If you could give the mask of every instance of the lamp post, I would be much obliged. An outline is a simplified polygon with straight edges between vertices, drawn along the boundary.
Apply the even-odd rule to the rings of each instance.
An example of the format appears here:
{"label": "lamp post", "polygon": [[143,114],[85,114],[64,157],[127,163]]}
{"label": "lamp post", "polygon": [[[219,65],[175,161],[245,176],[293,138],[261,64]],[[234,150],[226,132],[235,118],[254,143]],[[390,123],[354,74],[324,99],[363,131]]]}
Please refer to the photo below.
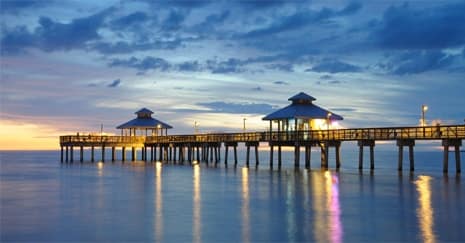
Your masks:
{"label": "lamp post", "polygon": [[428,110],[428,106],[427,106],[423,104],[421,110],[422,108],[422,124],[420,125],[425,126],[426,126],[425,116],[425,112]]}
{"label": "lamp post", "polygon": [[198,132],[198,122],[196,121],[194,121],[194,134],[197,134]]}
{"label": "lamp post", "polygon": [[330,111],[327,115],[327,130],[329,130],[330,118],[332,115],[332,114]]}
{"label": "lamp post", "polygon": [[247,119],[244,117],[243,120],[243,130],[244,134],[246,130],[246,123],[245,123]]}

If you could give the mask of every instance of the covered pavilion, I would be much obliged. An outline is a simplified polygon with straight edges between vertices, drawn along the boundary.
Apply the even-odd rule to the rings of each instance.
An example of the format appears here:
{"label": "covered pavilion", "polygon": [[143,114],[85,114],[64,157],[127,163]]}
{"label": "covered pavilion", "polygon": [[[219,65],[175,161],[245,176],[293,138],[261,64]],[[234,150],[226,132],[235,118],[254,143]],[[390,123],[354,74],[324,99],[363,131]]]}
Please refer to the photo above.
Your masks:
{"label": "covered pavilion", "polygon": [[331,128],[331,121],[336,120],[343,120],[343,117],[311,103],[317,99],[303,92],[301,92],[290,98],[288,100],[293,102],[291,104],[264,117],[263,120],[270,120],[270,132],[273,132],[273,123],[277,123],[277,132],[316,130],[323,130]]}
{"label": "covered pavilion", "polygon": [[143,108],[136,112],[137,118],[131,120],[125,123],[118,126],[117,129],[121,129],[121,136],[160,136],[167,135],[167,130],[173,128],[173,127],[168,124],[151,117],[153,113],[152,111],[146,108]]}

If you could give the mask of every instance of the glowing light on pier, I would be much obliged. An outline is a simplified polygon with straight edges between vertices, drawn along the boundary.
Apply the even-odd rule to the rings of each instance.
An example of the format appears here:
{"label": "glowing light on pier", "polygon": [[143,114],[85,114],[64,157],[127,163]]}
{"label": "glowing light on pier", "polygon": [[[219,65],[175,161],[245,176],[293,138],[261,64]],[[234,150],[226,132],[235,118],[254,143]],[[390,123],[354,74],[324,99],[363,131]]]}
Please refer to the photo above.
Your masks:
{"label": "glowing light on pier", "polygon": [[428,176],[419,176],[415,183],[417,191],[419,195],[418,200],[419,207],[417,209],[417,215],[419,223],[419,227],[421,232],[421,236],[424,243],[432,243],[436,242],[436,237],[433,229],[434,225],[434,214],[433,209],[431,205],[431,193],[430,182],[432,178]]}

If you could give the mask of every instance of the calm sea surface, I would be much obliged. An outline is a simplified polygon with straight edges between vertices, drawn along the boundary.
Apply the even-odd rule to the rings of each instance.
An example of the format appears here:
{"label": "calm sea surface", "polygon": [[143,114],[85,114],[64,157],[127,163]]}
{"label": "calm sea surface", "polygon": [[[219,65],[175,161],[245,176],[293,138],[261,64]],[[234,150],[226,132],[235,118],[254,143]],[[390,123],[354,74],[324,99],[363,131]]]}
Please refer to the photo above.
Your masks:
{"label": "calm sea surface", "polygon": [[230,164],[227,169],[222,162],[216,167],[204,164],[194,166],[141,162],[89,162],[68,164],[59,162],[59,152],[53,151],[35,152],[0,152],[0,241],[26,241],[30,242],[47,241],[73,241],[86,242],[101,241],[214,242],[292,242],[303,241],[336,242],[414,241],[421,242],[465,241],[465,193],[463,176],[456,176],[454,156],[450,155],[450,171],[448,176],[442,174],[442,151],[415,151],[416,170],[412,175],[407,171],[409,161],[405,161],[403,174],[397,172],[397,154],[393,151],[376,151],[376,168],[373,174],[366,169],[359,173],[356,149],[348,150],[343,147],[341,171],[334,170],[334,159],[330,157],[330,171],[319,170],[319,152],[312,153],[312,170],[293,170],[291,152],[286,152],[286,162],[281,170],[269,170],[267,152],[261,150],[259,167],[244,168],[242,156],[236,169]]}

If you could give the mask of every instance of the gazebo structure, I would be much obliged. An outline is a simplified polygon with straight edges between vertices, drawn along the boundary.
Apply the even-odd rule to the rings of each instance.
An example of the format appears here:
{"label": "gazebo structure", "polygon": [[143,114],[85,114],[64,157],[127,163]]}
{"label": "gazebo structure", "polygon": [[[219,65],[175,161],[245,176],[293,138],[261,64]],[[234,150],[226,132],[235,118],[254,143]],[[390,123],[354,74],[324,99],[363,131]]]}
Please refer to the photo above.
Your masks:
{"label": "gazebo structure", "polygon": [[143,136],[160,136],[167,135],[167,130],[173,128],[173,127],[165,123],[151,117],[153,113],[152,111],[146,108],[143,108],[136,112],[137,118],[136,118],[118,126],[117,129],[121,129],[121,136],[138,136],[136,135]]}
{"label": "gazebo structure", "polygon": [[331,128],[331,121],[336,120],[343,120],[343,117],[311,103],[317,99],[303,92],[301,92],[288,99],[288,100],[293,102],[287,106],[264,117],[263,120],[270,120],[270,133],[273,129],[273,123],[277,123],[278,128],[277,132],[313,130],[322,130]]}

